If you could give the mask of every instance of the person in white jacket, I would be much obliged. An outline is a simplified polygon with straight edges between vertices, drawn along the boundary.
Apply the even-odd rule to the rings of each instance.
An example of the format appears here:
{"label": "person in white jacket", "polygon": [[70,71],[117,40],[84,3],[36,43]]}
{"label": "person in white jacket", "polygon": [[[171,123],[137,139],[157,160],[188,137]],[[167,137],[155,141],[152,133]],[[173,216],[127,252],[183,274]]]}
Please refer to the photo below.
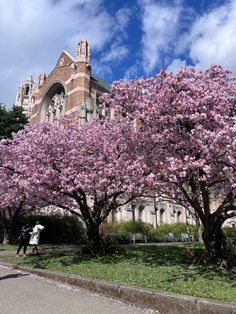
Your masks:
{"label": "person in white jacket", "polygon": [[33,253],[39,254],[38,250],[38,246],[40,238],[40,234],[41,232],[45,227],[41,225],[39,225],[41,224],[37,221],[35,225],[31,234],[31,235],[30,239],[29,244],[32,245],[32,253],[35,254]]}

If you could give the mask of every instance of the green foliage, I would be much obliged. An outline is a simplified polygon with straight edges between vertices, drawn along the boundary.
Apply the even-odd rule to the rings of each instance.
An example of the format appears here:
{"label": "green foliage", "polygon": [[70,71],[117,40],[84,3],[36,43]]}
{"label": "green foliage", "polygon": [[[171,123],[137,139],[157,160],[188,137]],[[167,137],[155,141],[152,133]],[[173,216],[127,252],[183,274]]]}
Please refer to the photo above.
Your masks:
{"label": "green foliage", "polygon": [[[151,242],[155,240],[155,231],[152,225],[141,221],[122,221],[124,222],[114,223],[108,223],[106,222],[102,224],[101,229],[101,234],[103,238],[106,242],[114,242],[114,245],[123,244],[127,244],[131,242],[131,234],[141,234],[147,236],[148,241]],[[139,241],[138,239],[137,242]]]}
{"label": "green foliage", "polygon": [[4,106],[0,106],[0,139],[6,138],[10,138],[12,133],[18,131],[23,128],[24,125],[28,122],[27,118],[23,112],[23,111],[22,107],[13,106],[9,111],[6,110]]}
{"label": "green foliage", "polygon": [[5,107],[1,104],[0,105],[0,139],[3,138],[4,138],[5,133],[5,129],[6,119],[7,111]]}
{"label": "green foliage", "polygon": [[[17,239],[20,233],[21,228],[24,224],[28,223],[29,225],[34,226],[35,222],[38,221],[46,228],[42,232],[40,238],[40,243],[55,244],[61,243],[70,244],[80,244],[85,242],[85,232],[80,221],[76,218],[72,216],[64,216],[54,215],[50,216],[40,215],[24,216],[19,219],[16,229],[15,239]],[[0,238],[2,237],[0,228]]]}
{"label": "green foliage", "polygon": [[193,235],[195,240],[198,238],[196,227],[193,225],[188,225],[184,223],[182,223],[178,222],[180,223],[170,224],[165,224],[161,226],[159,226],[156,230],[156,235],[158,239],[158,241],[166,241],[171,240],[168,235],[170,233],[172,233],[176,241],[180,241],[181,239],[181,234],[183,233]]}
{"label": "green foliage", "polygon": [[147,237],[151,235],[153,232],[153,227],[151,224],[140,221],[124,221],[126,222],[121,222],[116,224],[115,228],[116,232],[121,232],[136,233],[140,233],[147,236]]}
{"label": "green foliage", "polygon": [[111,233],[104,236],[104,245],[107,246],[114,246],[124,244],[129,244],[131,241],[130,234],[126,232],[118,232],[116,233]]}
{"label": "green foliage", "polygon": [[236,242],[233,240],[229,238],[226,238],[224,246],[224,250],[225,260],[226,264],[223,266],[227,267],[231,267],[236,265]]}
{"label": "green foliage", "polygon": [[225,234],[228,239],[232,240],[232,241],[236,246],[236,228],[228,227],[224,227],[223,230]]}

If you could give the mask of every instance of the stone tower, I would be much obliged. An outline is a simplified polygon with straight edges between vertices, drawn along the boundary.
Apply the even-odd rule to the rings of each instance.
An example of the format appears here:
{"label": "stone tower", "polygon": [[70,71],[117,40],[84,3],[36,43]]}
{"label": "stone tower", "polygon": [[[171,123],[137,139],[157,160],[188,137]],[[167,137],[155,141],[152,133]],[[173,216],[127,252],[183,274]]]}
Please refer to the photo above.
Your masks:
{"label": "stone tower", "polygon": [[22,107],[24,112],[27,116],[28,117],[30,117],[31,113],[32,105],[32,99],[34,92],[35,84],[33,79],[32,76],[29,76],[26,81],[22,82],[19,87],[16,97],[15,106],[20,106]]}

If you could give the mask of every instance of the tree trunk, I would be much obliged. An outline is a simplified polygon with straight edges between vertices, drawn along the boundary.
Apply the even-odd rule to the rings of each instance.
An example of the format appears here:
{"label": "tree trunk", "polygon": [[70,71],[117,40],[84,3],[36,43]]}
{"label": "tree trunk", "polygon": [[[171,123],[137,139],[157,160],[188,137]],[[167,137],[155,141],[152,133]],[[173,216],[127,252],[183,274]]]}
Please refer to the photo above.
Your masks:
{"label": "tree trunk", "polygon": [[87,233],[89,244],[89,248],[92,254],[93,253],[103,253],[103,248],[99,230],[100,224],[96,224],[95,222],[89,222],[91,223],[87,224]]}
{"label": "tree trunk", "polygon": [[202,236],[204,244],[210,256],[216,260],[219,259],[221,260],[225,258],[225,240],[226,238],[222,229],[221,230],[222,224],[218,224],[210,219],[207,219],[204,224],[204,230]]}
{"label": "tree trunk", "polygon": [[200,221],[201,220],[197,217],[195,220],[196,224],[196,228],[198,236],[198,240],[199,242],[203,243],[202,233],[202,229]]}
{"label": "tree trunk", "polygon": [[9,242],[9,236],[8,231],[4,226],[3,228],[3,240],[2,244],[8,244]]}
{"label": "tree trunk", "polygon": [[17,233],[17,220],[19,219],[19,215],[16,216],[2,219],[1,223],[3,232],[3,242],[4,244],[9,243],[15,243],[19,235]]}

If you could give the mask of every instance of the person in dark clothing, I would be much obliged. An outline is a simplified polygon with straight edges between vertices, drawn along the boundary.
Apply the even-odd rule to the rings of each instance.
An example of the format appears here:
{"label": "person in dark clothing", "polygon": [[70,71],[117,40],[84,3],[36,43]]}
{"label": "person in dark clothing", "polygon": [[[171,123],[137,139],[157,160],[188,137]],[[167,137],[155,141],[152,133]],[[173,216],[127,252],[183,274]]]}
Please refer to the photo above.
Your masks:
{"label": "person in dark clothing", "polygon": [[21,233],[18,239],[20,243],[18,248],[17,251],[16,256],[19,257],[19,253],[22,247],[23,247],[23,256],[26,256],[26,253],[27,247],[29,243],[30,235],[31,237],[30,232],[32,231],[32,227],[31,227],[27,224],[23,226],[21,230]]}

